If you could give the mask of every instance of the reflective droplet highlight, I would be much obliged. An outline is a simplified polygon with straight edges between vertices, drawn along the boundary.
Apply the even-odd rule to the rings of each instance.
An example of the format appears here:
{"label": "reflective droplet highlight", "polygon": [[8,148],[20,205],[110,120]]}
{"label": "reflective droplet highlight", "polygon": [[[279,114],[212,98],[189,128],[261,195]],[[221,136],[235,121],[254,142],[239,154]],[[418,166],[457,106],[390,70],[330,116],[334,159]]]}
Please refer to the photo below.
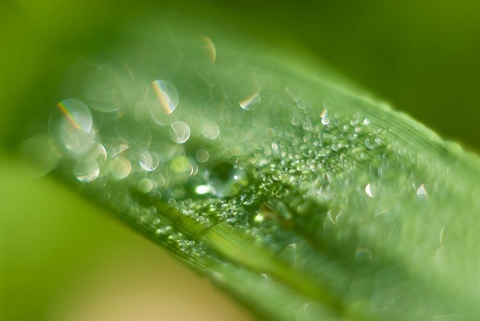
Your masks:
{"label": "reflective droplet highlight", "polygon": [[374,189],[370,183],[368,183],[365,187],[365,193],[371,198],[375,198],[375,193],[374,195],[375,190]]}
{"label": "reflective droplet highlight", "polygon": [[195,193],[199,195],[203,195],[207,194],[211,191],[210,186],[206,185],[200,185],[195,188]]}
{"label": "reflective droplet highlight", "polygon": [[261,223],[265,220],[265,216],[261,213],[257,214],[254,218],[254,222],[257,223]]}

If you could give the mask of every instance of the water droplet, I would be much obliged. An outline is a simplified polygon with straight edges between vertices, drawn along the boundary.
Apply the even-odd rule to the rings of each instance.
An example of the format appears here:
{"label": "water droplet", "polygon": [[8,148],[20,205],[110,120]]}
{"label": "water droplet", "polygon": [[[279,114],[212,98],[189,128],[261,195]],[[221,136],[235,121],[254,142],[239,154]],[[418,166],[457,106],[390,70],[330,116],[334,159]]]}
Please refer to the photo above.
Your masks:
{"label": "water droplet", "polygon": [[423,198],[427,198],[428,196],[427,192],[425,188],[424,184],[422,184],[417,188],[416,193],[416,195],[419,197]]}
{"label": "water droplet", "polygon": [[62,150],[77,156],[87,153],[91,148],[95,139],[95,133],[93,129],[93,119],[89,107],[83,102],[76,99],[65,99],[57,105],[58,109],[52,113],[51,120],[51,126],[57,140]]}
{"label": "water droplet", "polygon": [[182,144],[186,142],[190,137],[190,127],[185,123],[181,121],[176,121],[171,124],[170,131],[170,136],[173,141],[179,144]]}
{"label": "water droplet", "polygon": [[28,159],[34,160],[33,164],[36,168],[37,172],[35,176],[40,177],[46,174],[55,168],[58,161],[58,155],[52,152],[51,141],[47,135],[38,135],[29,138],[21,144],[20,149],[22,153],[26,155]]}
{"label": "water droplet", "polygon": [[183,156],[178,156],[173,159],[172,160],[170,164],[170,169],[174,172],[178,174],[184,173],[188,173],[192,171],[192,165],[189,160],[189,159]]}
{"label": "water droplet", "polygon": [[238,103],[244,110],[251,110],[255,109],[257,105],[261,102],[261,96],[260,92],[257,91],[247,97]]}
{"label": "water droplet", "polygon": [[367,195],[368,196],[372,198],[375,198],[375,190],[371,184],[369,183],[368,183],[365,188],[365,192]]}
{"label": "water droplet", "polygon": [[122,63],[108,63],[100,66],[93,72],[90,75],[85,82],[84,93],[87,101],[92,108],[101,112],[113,112],[128,106],[135,94],[134,77],[129,67]]}
{"label": "water droplet", "polygon": [[209,157],[209,152],[204,149],[199,149],[196,154],[196,158],[199,162],[203,163],[207,161],[208,161]]}
{"label": "water droplet", "polygon": [[77,179],[82,182],[91,182],[96,179],[99,175],[100,174],[100,170],[98,162],[94,159],[90,157],[86,157],[88,158],[81,159],[77,164],[77,165],[74,170],[74,173]]}
{"label": "water droplet", "polygon": [[363,121],[363,124],[367,126],[370,124],[370,120],[367,118],[366,117]]}
{"label": "water droplet", "polygon": [[143,178],[138,182],[137,186],[138,190],[143,193],[148,193],[152,191],[152,190],[156,188],[156,185],[154,181],[148,178]]}
{"label": "water droplet", "polygon": [[112,158],[115,158],[123,154],[123,152],[124,152],[129,149],[129,145],[128,145],[124,143],[119,143],[119,144],[112,146],[109,149],[108,155]]}
{"label": "water droplet", "polygon": [[83,132],[88,133],[92,130],[93,120],[92,115],[89,108],[85,103],[80,100],[76,99],[66,99],[57,104],[58,109],[60,110],[66,120],[70,123],[72,127]]}
{"label": "water droplet", "polygon": [[202,129],[202,133],[206,138],[210,140],[214,140],[219,136],[220,130],[218,125],[214,122],[207,122],[203,125]]}
{"label": "water droplet", "polygon": [[123,157],[118,157],[114,159],[113,159],[110,164],[110,174],[114,177],[118,179],[123,179],[127,177],[130,174],[131,170],[131,164],[130,162],[127,158]]}
{"label": "water droplet", "polygon": [[301,118],[297,116],[293,116],[291,120],[292,125],[297,126],[303,125],[302,124],[302,120]]}
{"label": "water droplet", "polygon": [[380,146],[381,142],[381,139],[377,137],[372,136],[365,138],[365,146],[369,149],[375,149]]}
{"label": "water droplet", "polygon": [[174,112],[179,102],[179,98],[177,90],[175,86],[171,83],[165,80],[157,80],[153,82],[152,81],[151,86],[156,96],[166,115],[169,115]]}
{"label": "water droplet", "polygon": [[143,151],[140,156],[139,165],[146,171],[153,171],[158,167],[159,163],[159,158],[157,154],[149,152],[150,151]]}
{"label": "water droplet", "polygon": [[96,143],[92,148],[89,154],[89,156],[93,159],[94,159],[100,164],[106,163],[105,162],[107,158],[107,152],[104,146],[105,145],[99,144],[101,143]]}
{"label": "water droplet", "polygon": [[330,117],[329,119],[327,109],[324,109],[320,115],[321,119],[321,123],[324,125],[328,125],[330,122]]}
{"label": "water droplet", "polygon": [[208,177],[208,184],[213,194],[219,197],[230,197],[238,194],[241,189],[247,184],[245,172],[237,168],[233,165],[228,163],[220,163],[211,170]]}
{"label": "water droplet", "polygon": [[202,37],[203,45],[203,46],[206,50],[211,64],[212,64],[215,62],[216,58],[216,49],[213,43],[209,37],[204,36]]}
{"label": "water droplet", "polygon": [[285,89],[287,93],[293,100],[296,104],[303,96],[303,91],[299,86],[295,85],[289,85],[285,87]]}

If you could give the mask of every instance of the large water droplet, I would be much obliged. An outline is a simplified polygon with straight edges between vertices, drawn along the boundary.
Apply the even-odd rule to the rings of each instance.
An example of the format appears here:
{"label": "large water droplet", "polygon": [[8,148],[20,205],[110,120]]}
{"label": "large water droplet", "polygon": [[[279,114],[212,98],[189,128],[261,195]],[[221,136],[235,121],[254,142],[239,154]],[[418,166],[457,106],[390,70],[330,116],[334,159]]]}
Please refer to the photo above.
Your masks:
{"label": "large water droplet", "polygon": [[89,108],[85,103],[80,100],[76,99],[66,99],[57,104],[58,109],[61,111],[64,120],[68,122],[72,127],[83,132],[88,133],[92,130],[93,122],[92,115]]}
{"label": "large water droplet", "polygon": [[139,191],[143,193],[148,193],[155,189],[156,187],[156,182],[148,178],[144,178],[139,181],[137,186]]}
{"label": "large water droplet", "polygon": [[239,105],[245,110],[253,110],[261,101],[261,96],[260,92],[257,91],[252,94],[246,97],[246,98],[239,102]]}
{"label": "large water droplet", "polygon": [[108,63],[100,66],[87,78],[84,89],[84,93],[87,101],[92,108],[101,112],[113,112],[122,108],[126,108],[135,94],[134,78],[132,73],[127,65],[120,63]]}
{"label": "large water droplet", "polygon": [[99,175],[100,174],[100,170],[98,162],[94,159],[90,157],[86,157],[88,158],[82,159],[80,160],[75,168],[74,173],[77,179],[82,182],[91,182],[96,179]]}
{"label": "large water droplet", "polygon": [[381,139],[378,137],[372,136],[365,138],[365,146],[369,149],[375,149],[379,147],[381,143]]}
{"label": "large water droplet", "polygon": [[211,170],[208,176],[208,184],[212,193],[219,197],[230,197],[235,195],[239,193],[242,188],[247,184],[246,175],[244,171],[239,169],[235,166],[231,164],[227,163],[220,163]]}
{"label": "large water droplet", "polygon": [[173,122],[170,128],[170,136],[173,141],[179,144],[182,144],[186,142],[190,137],[190,127],[185,123],[181,121],[177,121]]}
{"label": "large water droplet", "polygon": [[203,125],[202,129],[202,133],[206,138],[210,140],[214,140],[219,136],[220,132],[219,126],[214,122],[207,122]]}
{"label": "large water droplet", "polygon": [[34,160],[34,164],[37,172],[35,176],[39,177],[44,175],[53,170],[56,165],[58,161],[58,155],[52,152],[51,139],[46,135],[38,135],[30,138],[23,142],[20,147],[21,152],[26,155],[30,159]]}
{"label": "large water droplet", "polygon": [[164,111],[167,115],[171,114],[176,108],[179,102],[179,98],[177,90],[175,86],[171,83],[165,80],[157,80],[152,82],[151,86],[154,91],[155,95]]}
{"label": "large water droplet", "polygon": [[131,170],[131,164],[129,160],[127,158],[123,157],[118,157],[114,159],[113,159],[111,163],[110,164],[110,174],[114,177],[118,179],[123,179],[127,177],[130,174]]}
{"label": "large water droplet", "polygon": [[139,165],[146,171],[153,171],[158,167],[159,163],[159,158],[157,154],[149,152],[150,151],[143,151],[140,156]]}
{"label": "large water droplet", "polygon": [[90,150],[95,140],[95,133],[93,130],[93,119],[89,108],[85,103],[77,99],[65,99],[57,105],[58,109],[52,113],[50,125],[59,145],[60,149],[67,152],[69,154],[77,156],[82,155]]}

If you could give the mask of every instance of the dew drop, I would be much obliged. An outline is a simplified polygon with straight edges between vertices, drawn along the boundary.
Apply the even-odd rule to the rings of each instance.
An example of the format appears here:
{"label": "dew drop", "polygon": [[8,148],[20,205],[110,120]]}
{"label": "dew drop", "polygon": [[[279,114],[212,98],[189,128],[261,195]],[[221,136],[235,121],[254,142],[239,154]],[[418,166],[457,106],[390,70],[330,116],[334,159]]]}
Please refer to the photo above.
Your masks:
{"label": "dew drop", "polygon": [[254,222],[257,223],[262,223],[265,219],[265,217],[262,213],[258,213],[254,218]]}
{"label": "dew drop", "polygon": [[369,182],[365,187],[365,193],[371,198],[375,198],[375,194],[374,193],[375,191],[373,187]]}
{"label": "dew drop", "polygon": [[190,173],[192,170],[192,165],[189,160],[189,159],[183,156],[178,156],[173,159],[172,159],[170,164],[170,168],[174,173],[181,174]]}
{"label": "dew drop", "polygon": [[365,139],[365,146],[369,149],[375,149],[380,146],[381,142],[381,139],[377,137],[369,137]]}
{"label": "dew drop", "polygon": [[427,198],[428,196],[427,192],[425,188],[424,184],[422,184],[417,188],[416,193],[416,195],[421,198]]}
{"label": "dew drop", "polygon": [[105,145],[99,144],[101,143],[96,143],[92,148],[89,154],[89,156],[93,159],[94,159],[100,164],[104,164],[107,158],[107,152],[104,146]]}
{"label": "dew drop", "polygon": [[82,182],[91,182],[96,179],[99,175],[100,174],[100,170],[98,162],[92,158],[88,157],[88,158],[80,160],[74,170],[74,173],[77,179]]}
{"label": "dew drop", "polygon": [[285,89],[287,93],[292,99],[295,103],[299,101],[303,96],[303,91],[299,86],[293,85],[289,85],[285,87]]}
{"label": "dew drop", "polygon": [[51,141],[47,135],[40,135],[31,137],[22,143],[20,147],[21,152],[30,157],[26,158],[34,160],[34,165],[36,166],[37,170],[36,176],[40,177],[46,174],[54,169],[59,159],[55,153],[51,152],[52,150]]}
{"label": "dew drop", "polygon": [[209,157],[209,152],[204,149],[199,149],[196,154],[196,158],[199,162],[203,163],[207,161],[208,161]]}
{"label": "dew drop", "polygon": [[139,165],[140,163],[141,168],[148,172],[153,171],[158,167],[159,163],[159,158],[157,154],[149,152],[150,151],[143,151],[140,156]]}
{"label": "dew drop", "polygon": [[321,123],[324,125],[328,125],[330,122],[330,117],[329,119],[327,109],[324,109],[320,115],[321,119]]}
{"label": "dew drop", "polygon": [[244,110],[252,110],[256,108],[257,106],[261,101],[261,96],[260,92],[257,91],[247,97],[238,103]]}
{"label": "dew drop", "polygon": [[128,144],[124,143],[120,143],[116,145],[110,147],[108,154],[111,158],[115,158],[121,155],[127,150],[130,148]]}
{"label": "dew drop", "polygon": [[239,193],[242,188],[247,184],[246,175],[244,171],[237,168],[233,165],[228,163],[220,163],[211,170],[208,176],[208,184],[210,188],[212,193],[216,196],[221,197],[230,197],[235,195]]}
{"label": "dew drop", "polygon": [[176,88],[173,84],[168,81],[164,80],[157,80],[151,83],[152,90],[153,89],[157,99],[166,115],[169,115],[174,112],[178,104],[179,100],[178,92]]}
{"label": "dew drop", "polygon": [[190,137],[190,127],[185,123],[181,121],[176,121],[171,124],[170,129],[170,136],[173,141],[179,144],[182,144],[186,142]]}
{"label": "dew drop", "polygon": [[107,113],[116,111],[127,106],[135,94],[133,82],[133,75],[130,69],[127,65],[119,63],[108,63],[98,67],[87,79],[84,88],[84,93],[87,101],[92,108],[98,111]]}
{"label": "dew drop", "polygon": [[202,133],[204,136],[205,137],[210,140],[214,140],[219,136],[220,132],[219,126],[214,122],[207,122],[203,125],[202,129]]}
{"label": "dew drop", "polygon": [[70,154],[77,156],[87,153],[91,148],[94,142],[96,134],[93,130],[93,119],[89,107],[83,102],[76,99],[67,99],[57,104],[58,109],[52,113],[50,126],[51,126],[60,148]]}
{"label": "dew drop", "polygon": [[64,119],[69,122],[72,127],[83,132],[88,133],[92,130],[93,120],[92,115],[89,108],[85,103],[80,100],[76,99],[66,99],[57,104],[58,109],[60,110],[63,115]]}
{"label": "dew drop", "polygon": [[127,158],[123,157],[118,157],[114,159],[113,159],[111,163],[110,164],[110,174],[114,177],[118,179],[123,179],[127,177],[130,174],[131,170],[131,164],[129,160]]}
{"label": "dew drop", "polygon": [[215,62],[216,58],[216,51],[215,47],[213,43],[209,37],[204,36],[202,37],[203,45],[203,46],[207,52],[209,59],[210,63],[212,64]]}
{"label": "dew drop", "polygon": [[156,186],[155,181],[152,180],[148,178],[144,178],[140,180],[137,185],[138,190],[143,193],[148,193],[157,187]]}
{"label": "dew drop", "polygon": [[211,191],[210,186],[206,185],[200,185],[195,188],[195,193],[199,195],[204,195],[210,192]]}

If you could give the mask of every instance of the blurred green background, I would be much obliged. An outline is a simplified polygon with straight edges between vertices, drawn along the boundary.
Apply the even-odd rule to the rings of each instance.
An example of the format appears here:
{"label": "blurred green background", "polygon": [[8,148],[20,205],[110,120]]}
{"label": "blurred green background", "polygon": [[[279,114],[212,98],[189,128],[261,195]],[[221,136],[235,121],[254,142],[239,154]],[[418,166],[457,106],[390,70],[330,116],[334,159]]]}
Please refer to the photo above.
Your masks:
{"label": "blurred green background", "polygon": [[0,2],[0,142],[0,199],[0,320],[247,320],[252,317],[209,284],[175,262],[162,251],[81,199],[76,194],[48,178],[34,179],[39,175],[31,165],[7,151],[20,135],[18,124],[33,122],[58,99],[58,92],[65,69],[83,55],[92,54],[108,46],[116,30],[157,12],[164,15],[172,10],[211,21],[220,27],[227,25],[285,52],[293,58],[307,56],[332,66],[354,81],[390,102],[399,110],[407,113],[448,139],[458,141],[471,150],[480,151],[480,143],[477,139],[477,124],[480,119],[479,97],[480,53],[480,2],[472,0],[440,1],[405,0],[401,1],[261,1],[245,0],[240,2],[213,0],[199,2],[184,0],[174,2],[141,0],[132,3],[109,0],[99,1],[88,0],[50,1],[19,0]]}

